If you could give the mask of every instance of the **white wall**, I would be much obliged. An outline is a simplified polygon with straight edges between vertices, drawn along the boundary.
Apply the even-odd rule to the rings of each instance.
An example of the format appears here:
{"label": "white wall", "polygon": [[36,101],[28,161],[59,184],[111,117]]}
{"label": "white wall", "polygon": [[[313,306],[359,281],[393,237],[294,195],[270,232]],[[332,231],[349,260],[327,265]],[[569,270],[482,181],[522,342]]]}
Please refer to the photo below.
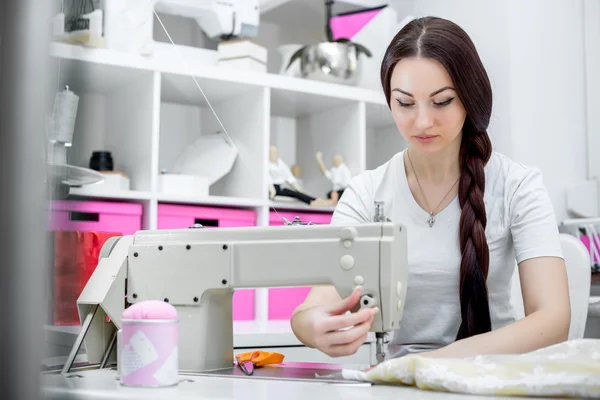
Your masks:
{"label": "white wall", "polygon": [[510,72],[508,62],[509,55],[508,26],[506,22],[508,15],[508,8],[504,1],[452,0],[418,0],[413,2],[412,14],[416,17],[431,15],[449,19],[461,26],[469,35],[474,43],[491,80],[494,99],[492,114],[489,130],[489,134],[495,149],[504,153],[509,153],[512,146],[510,131],[511,122],[510,107],[511,95],[508,83]]}
{"label": "white wall", "polygon": [[584,60],[582,23],[583,19],[582,0],[515,0],[494,2],[474,0],[413,0],[413,12],[415,16],[434,15],[451,19],[463,27],[472,38],[475,43],[492,82],[494,93],[494,104],[490,133],[495,149],[522,163],[541,168],[559,220],[567,217],[565,198],[568,185],[586,178],[585,127],[583,65]]}
{"label": "white wall", "polygon": [[366,164],[367,169],[374,169],[390,160],[395,154],[407,148],[407,143],[402,136],[395,125],[389,127],[381,129],[371,129],[367,130],[367,166]]}
{"label": "white wall", "polygon": [[[178,45],[212,49],[216,49],[217,42],[206,37],[195,20],[179,16],[158,13],[160,19],[174,42]],[[169,38],[154,15],[153,34],[154,40],[166,43],[170,43]]]}
{"label": "white wall", "polygon": [[510,20],[509,38],[510,44],[510,109],[511,119],[510,132],[513,144],[511,155],[515,160],[540,168],[544,175],[546,185],[550,193],[559,220],[567,217],[566,204],[566,191],[569,186],[586,178],[586,146],[583,33],[582,25],[583,19],[582,0],[511,0],[509,4]]}
{"label": "white wall", "polygon": [[80,98],[75,126],[74,133],[85,132],[87,134],[73,134],[73,146],[67,150],[68,158],[68,163],[76,166],[88,168],[91,156],[93,151],[102,151],[106,150],[105,143],[106,133],[106,118],[107,98],[103,95],[92,93],[79,94]]}
{"label": "white wall", "polygon": [[162,102],[160,110],[160,137],[159,170],[165,170],[170,171],[175,165],[178,159],[186,149],[190,145],[203,134],[203,112],[202,108],[195,106]]}
{"label": "white wall", "polygon": [[596,0],[584,0],[585,28],[586,45],[585,50],[586,64],[586,80],[585,84],[587,91],[586,101],[587,105],[586,114],[587,114],[588,150],[588,178],[595,181],[598,194],[597,201],[596,215],[600,215],[600,159],[597,155],[600,148],[600,105],[600,74],[600,1]]}
{"label": "white wall", "polygon": [[297,134],[296,131],[296,118],[281,117],[271,116],[270,144],[277,147],[278,151],[278,156],[290,167],[296,163]]}
{"label": "white wall", "polygon": [[277,49],[280,46],[286,44],[298,44],[303,45],[316,43],[323,40],[325,29],[318,29],[313,26],[303,26],[299,20],[295,22],[271,22],[268,18],[261,22],[261,23],[256,41],[266,47],[268,51],[267,59],[267,71],[271,73],[278,73],[282,63],[282,58]]}

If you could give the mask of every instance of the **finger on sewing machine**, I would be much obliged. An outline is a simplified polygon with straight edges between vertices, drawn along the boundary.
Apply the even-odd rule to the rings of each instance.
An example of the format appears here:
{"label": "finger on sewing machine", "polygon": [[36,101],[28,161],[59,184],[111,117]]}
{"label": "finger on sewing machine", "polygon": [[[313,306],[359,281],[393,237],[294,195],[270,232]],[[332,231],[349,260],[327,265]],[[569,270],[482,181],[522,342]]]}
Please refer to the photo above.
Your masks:
{"label": "finger on sewing machine", "polygon": [[369,320],[379,311],[375,308],[371,309],[364,309],[354,313],[347,314],[335,316],[331,316],[323,321],[323,327],[322,327],[324,331],[334,331],[354,326]]}
{"label": "finger on sewing machine", "polygon": [[325,310],[331,314],[343,314],[348,311],[352,310],[358,303],[360,299],[361,291],[360,287],[357,287],[349,296],[342,300],[327,306]]}

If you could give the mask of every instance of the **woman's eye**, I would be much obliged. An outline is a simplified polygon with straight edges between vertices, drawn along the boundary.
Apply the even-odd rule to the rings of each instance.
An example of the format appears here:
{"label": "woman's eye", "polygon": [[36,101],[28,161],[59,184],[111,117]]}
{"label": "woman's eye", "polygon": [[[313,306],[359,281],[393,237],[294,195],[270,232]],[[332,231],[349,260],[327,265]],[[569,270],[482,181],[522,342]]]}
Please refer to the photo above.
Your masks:
{"label": "woman's eye", "polygon": [[447,100],[442,102],[435,102],[433,103],[437,106],[445,106],[450,104],[454,99],[455,98],[451,98]]}
{"label": "woman's eye", "polygon": [[404,107],[409,107],[413,105],[412,103],[404,103],[401,101],[397,99],[397,103],[398,101],[399,106]]}

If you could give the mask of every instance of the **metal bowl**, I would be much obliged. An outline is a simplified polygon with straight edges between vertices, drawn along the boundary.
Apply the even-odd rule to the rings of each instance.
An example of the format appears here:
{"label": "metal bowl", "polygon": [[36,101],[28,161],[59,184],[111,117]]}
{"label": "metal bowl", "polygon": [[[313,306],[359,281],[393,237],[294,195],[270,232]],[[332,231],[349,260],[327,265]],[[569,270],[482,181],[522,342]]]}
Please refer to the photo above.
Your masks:
{"label": "metal bowl", "polygon": [[327,82],[347,84],[351,85],[356,83],[358,79],[360,67],[357,50],[355,46],[347,43],[324,42],[318,44],[307,46],[302,53],[301,60],[301,73],[304,78]]}

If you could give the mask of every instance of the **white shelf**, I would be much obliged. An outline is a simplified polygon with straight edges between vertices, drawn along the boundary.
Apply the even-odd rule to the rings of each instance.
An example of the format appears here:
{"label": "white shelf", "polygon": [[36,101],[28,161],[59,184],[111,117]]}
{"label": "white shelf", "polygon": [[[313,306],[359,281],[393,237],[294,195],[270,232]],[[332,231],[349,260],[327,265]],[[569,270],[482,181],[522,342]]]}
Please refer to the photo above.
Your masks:
{"label": "white shelf", "polygon": [[336,207],[328,206],[316,207],[312,207],[308,205],[298,201],[270,201],[268,203],[270,211],[274,211],[273,209],[280,211],[300,211],[304,212],[325,213],[332,213]]}
{"label": "white shelf", "polygon": [[[273,88],[271,91],[271,114],[280,117],[296,118],[318,113],[325,112],[329,110],[350,105],[356,103],[356,101],[343,97],[312,93],[291,89]],[[294,80],[301,80],[297,78],[288,78]],[[333,91],[338,90],[337,89],[328,89]]]}
{"label": "white shelf", "polygon": [[168,194],[159,193],[156,197],[158,202],[183,204],[194,205],[208,205],[230,207],[235,207],[252,208],[264,206],[266,202],[262,199],[244,198],[240,198],[225,196],[211,196],[199,198]]}
{"label": "white shelf", "polygon": [[92,199],[121,200],[136,200],[145,201],[154,200],[163,203],[173,203],[195,205],[208,205],[232,207],[246,207],[251,208],[266,206],[266,201],[261,199],[253,198],[240,198],[225,196],[194,197],[161,193],[154,194],[150,192],[130,190],[114,191],[106,191],[90,190],[84,187],[82,188],[72,188],[70,192],[70,196]]}
{"label": "white shelf", "polygon": [[129,190],[130,191],[101,191],[89,190],[85,188],[72,188],[70,192],[70,196],[91,199],[120,200],[135,200],[144,201],[155,200],[160,203],[172,203],[192,205],[199,205],[248,208],[269,207],[270,212],[274,209],[278,211],[296,211],[322,213],[330,213],[336,210],[334,206],[311,207],[298,201],[267,201],[257,198],[241,198],[229,196],[221,196],[193,197],[182,195],[159,193],[153,194],[149,192]]}
{"label": "white shelf", "polygon": [[[203,107],[208,105],[204,97],[191,76],[184,74],[163,73],[162,78],[162,101],[190,105],[195,105]],[[246,93],[252,90],[256,90],[259,86],[248,83],[232,82],[229,80],[220,80],[197,77],[195,78],[211,105],[213,105]]]}
{"label": "white shelf", "polygon": [[329,83],[274,74],[262,74],[262,83],[266,86],[276,90],[290,91],[312,95],[349,100],[350,101],[362,101],[374,104],[385,104],[385,98],[377,91],[346,85]]}
{"label": "white shelf", "polygon": [[152,199],[152,195],[150,192],[130,190],[103,191],[95,190],[91,190],[85,186],[81,188],[72,188],[70,191],[70,195],[72,196],[88,198],[107,199],[114,200],[141,200],[146,201]]}
{"label": "white shelf", "polygon": [[[116,67],[149,71],[155,71],[167,74],[180,75],[185,88],[185,93],[199,92],[189,74],[186,63],[197,78],[218,81],[247,86],[266,87],[284,92],[294,92],[350,101],[363,101],[367,103],[385,105],[385,97],[378,91],[343,85],[334,84],[274,74],[222,68],[212,65],[193,63],[191,57],[187,57],[186,51],[182,51],[185,63],[181,59],[171,44],[156,42],[154,56],[144,56],[106,49],[85,48],[80,46],[52,42],[50,55],[60,59],[75,61],[83,61],[93,65],[88,71],[108,76],[109,72],[114,72]],[[188,50],[183,46],[178,46],[182,50]]]}
{"label": "white shelf", "polygon": [[67,83],[72,91],[76,92],[83,92],[99,94],[109,94],[137,80],[142,76],[149,76],[153,73],[149,71],[141,71],[135,68],[127,68],[117,65],[91,62],[87,60],[71,59],[67,59],[59,58],[60,64],[58,67],[60,71],[60,81]]}

